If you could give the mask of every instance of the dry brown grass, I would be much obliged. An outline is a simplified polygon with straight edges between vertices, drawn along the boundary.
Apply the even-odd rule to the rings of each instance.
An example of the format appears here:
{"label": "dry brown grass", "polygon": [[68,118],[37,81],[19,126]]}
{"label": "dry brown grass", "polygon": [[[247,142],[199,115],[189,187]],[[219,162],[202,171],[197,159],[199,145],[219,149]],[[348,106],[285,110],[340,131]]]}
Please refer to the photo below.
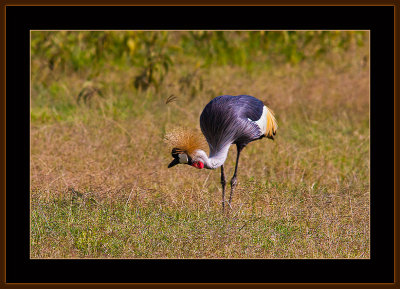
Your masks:
{"label": "dry brown grass", "polygon": [[[35,229],[32,250],[32,257],[105,257],[266,258],[369,258],[369,78],[368,63],[362,62],[368,48],[358,48],[341,55],[332,54],[323,61],[309,61],[296,66],[283,65],[269,70],[261,69],[250,72],[237,68],[218,67],[201,72],[205,88],[194,97],[187,97],[177,81],[188,68],[176,69],[167,76],[164,89],[157,95],[153,91],[139,92],[132,87],[132,72],[111,71],[97,77],[93,83],[103,85],[104,97],[94,96],[89,105],[76,105],[72,112],[52,111],[52,102],[67,102],[75,105],[75,98],[84,84],[85,75],[60,75],[40,74],[49,87],[56,82],[61,88],[59,101],[46,98],[46,89],[32,86],[32,112],[43,116],[43,111],[52,116],[44,120],[39,117],[31,122],[31,169],[32,207],[36,217],[32,219],[36,226],[40,226],[39,218],[47,215],[54,200],[71,200],[71,188],[83,194],[83,200],[79,208],[84,209],[88,198],[92,198],[101,207],[137,210],[148,208],[153,223],[130,223],[128,217],[116,223],[110,221],[110,232],[99,230],[95,238],[103,240],[112,235],[112,230],[125,230],[127,237],[114,237],[124,243],[118,253],[78,248],[76,236],[54,235],[57,246],[51,246],[51,238]],[[176,125],[198,128],[201,110],[209,100],[220,94],[249,94],[268,101],[277,118],[279,127],[275,141],[265,140],[252,143],[243,151],[239,166],[237,191],[233,199],[233,210],[227,217],[220,214],[221,204],[220,171],[199,170],[182,165],[167,170],[171,158],[170,149],[163,141],[165,130]],[[233,174],[235,151],[231,149],[226,163],[227,175]],[[162,246],[160,231],[164,230],[170,245]],[[166,105],[165,100],[171,93],[178,97],[176,101]],[[176,214],[180,215],[176,222],[167,223]],[[59,115],[61,119],[54,122],[53,115]],[[39,82],[39,76],[33,76],[33,82]],[[142,230],[147,226],[149,231],[144,235]]]}

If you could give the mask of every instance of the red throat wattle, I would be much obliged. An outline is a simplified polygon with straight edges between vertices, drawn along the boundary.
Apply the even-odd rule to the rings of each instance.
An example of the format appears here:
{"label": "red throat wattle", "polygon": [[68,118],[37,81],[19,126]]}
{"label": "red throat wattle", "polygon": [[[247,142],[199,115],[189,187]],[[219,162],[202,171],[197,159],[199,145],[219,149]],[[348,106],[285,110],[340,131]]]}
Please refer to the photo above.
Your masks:
{"label": "red throat wattle", "polygon": [[204,168],[204,164],[202,162],[198,161],[199,162],[194,162],[192,166],[196,167],[196,168],[200,169]]}

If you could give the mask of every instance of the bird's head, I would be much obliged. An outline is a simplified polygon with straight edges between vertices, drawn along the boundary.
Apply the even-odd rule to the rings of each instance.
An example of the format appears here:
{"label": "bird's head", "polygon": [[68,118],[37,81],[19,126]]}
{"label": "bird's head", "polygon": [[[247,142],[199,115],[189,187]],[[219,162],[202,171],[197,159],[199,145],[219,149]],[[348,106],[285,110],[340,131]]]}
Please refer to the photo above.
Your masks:
{"label": "bird's head", "polygon": [[167,133],[164,140],[167,143],[173,147],[172,152],[173,161],[168,165],[168,169],[178,164],[186,164],[200,169],[204,168],[204,166],[207,156],[203,149],[201,149],[205,147],[205,141],[202,135],[198,131],[185,129],[186,128],[177,128]]}
{"label": "bird's head", "polygon": [[173,148],[172,151],[172,157],[174,158],[170,164],[169,163],[168,168],[170,168],[178,164],[185,164],[190,165],[199,169],[205,168],[204,167],[204,161],[201,156],[196,154],[192,157],[190,156],[185,152],[177,148]]}

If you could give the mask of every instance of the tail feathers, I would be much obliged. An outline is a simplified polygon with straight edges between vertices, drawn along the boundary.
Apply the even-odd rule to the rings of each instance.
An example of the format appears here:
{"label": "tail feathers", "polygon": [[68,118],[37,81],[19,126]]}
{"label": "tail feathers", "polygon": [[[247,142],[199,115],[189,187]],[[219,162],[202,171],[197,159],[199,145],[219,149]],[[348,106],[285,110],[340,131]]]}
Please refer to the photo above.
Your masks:
{"label": "tail feathers", "polygon": [[273,111],[267,107],[266,106],[267,110],[266,118],[267,118],[266,130],[265,134],[267,138],[269,138],[273,140],[277,130],[278,126],[277,122],[274,115]]}

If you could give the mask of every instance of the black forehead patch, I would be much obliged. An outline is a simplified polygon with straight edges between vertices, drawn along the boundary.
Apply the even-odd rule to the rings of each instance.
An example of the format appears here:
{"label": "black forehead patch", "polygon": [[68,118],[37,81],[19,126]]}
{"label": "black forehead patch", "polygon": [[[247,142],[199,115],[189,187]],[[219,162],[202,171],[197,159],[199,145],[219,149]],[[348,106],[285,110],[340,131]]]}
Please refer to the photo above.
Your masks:
{"label": "black forehead patch", "polygon": [[178,158],[179,154],[185,153],[184,151],[178,148],[173,148],[171,153],[172,155],[172,157],[177,158]]}

